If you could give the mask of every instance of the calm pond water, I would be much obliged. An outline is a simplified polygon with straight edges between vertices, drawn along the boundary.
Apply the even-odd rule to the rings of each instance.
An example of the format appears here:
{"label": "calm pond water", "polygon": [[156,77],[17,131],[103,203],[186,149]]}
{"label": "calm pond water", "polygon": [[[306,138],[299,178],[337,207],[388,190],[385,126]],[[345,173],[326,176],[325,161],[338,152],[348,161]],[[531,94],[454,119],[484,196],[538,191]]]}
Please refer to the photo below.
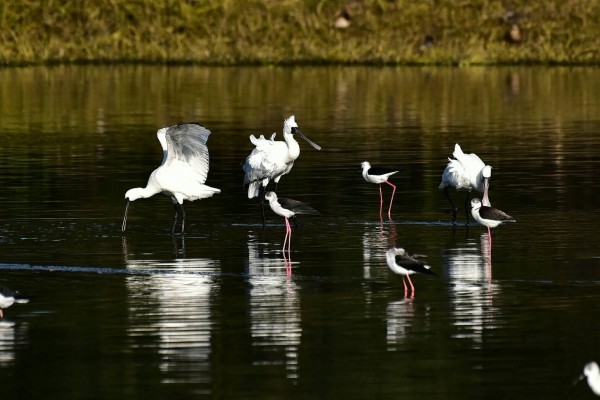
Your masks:
{"label": "calm pond water", "polygon": [[[586,383],[572,384],[586,362],[600,359],[600,260],[598,223],[600,218],[600,68],[375,68],[371,67],[227,68],[132,66],[71,66],[0,69],[0,200],[0,283],[33,297],[28,304],[9,307],[0,323],[0,390],[3,399],[248,398],[402,398],[419,399],[594,398]],[[155,133],[161,127],[187,121],[200,121],[213,132],[208,143],[212,162],[207,184],[223,190],[215,197],[187,204],[186,236],[170,236],[172,209],[165,195],[131,203],[127,235],[120,232],[125,190],[142,185],[163,157]],[[258,202],[246,199],[241,166],[252,148],[248,135],[281,132],[283,119],[293,113],[304,134],[324,147],[319,152],[304,144],[292,173],[281,180],[278,194],[309,203],[325,215],[303,219],[292,241],[292,275],[287,277],[281,247],[285,231],[283,220],[268,210],[268,227],[262,231]],[[493,166],[490,194],[492,204],[518,219],[495,229],[491,254],[486,230],[478,226],[465,227],[462,208],[457,226],[450,225],[450,206],[438,188],[441,173],[456,143]],[[383,253],[392,245],[425,255],[438,277],[415,276],[416,296],[405,299],[401,278],[388,271]],[[366,159],[374,165],[403,168],[392,180],[398,185],[391,221],[379,221],[378,188],[361,180],[360,163]],[[452,194],[460,205],[465,194]]]}

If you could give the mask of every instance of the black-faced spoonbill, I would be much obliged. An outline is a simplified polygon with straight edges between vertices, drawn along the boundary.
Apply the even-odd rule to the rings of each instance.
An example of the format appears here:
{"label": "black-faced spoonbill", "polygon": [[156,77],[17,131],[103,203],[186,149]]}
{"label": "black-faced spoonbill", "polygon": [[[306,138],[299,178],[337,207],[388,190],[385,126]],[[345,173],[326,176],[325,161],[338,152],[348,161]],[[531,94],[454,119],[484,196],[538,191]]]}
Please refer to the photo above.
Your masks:
{"label": "black-faced spoonbill", "polygon": [[296,200],[284,198],[278,198],[277,194],[273,192],[267,192],[265,195],[265,199],[269,202],[269,206],[276,214],[285,218],[286,230],[286,234],[283,245],[283,253],[285,259],[285,253],[286,241],[288,245],[287,251],[290,256],[291,248],[291,241],[292,229],[288,219],[298,214],[313,215],[321,215],[321,213],[306,204]]}
{"label": "black-faced spoonbill", "polygon": [[419,258],[425,256],[414,254],[410,255],[402,248],[391,247],[386,253],[386,260],[389,267],[393,272],[401,276],[402,276],[404,287],[404,294],[407,295],[407,286],[405,281],[405,277],[408,281],[411,288],[411,297],[414,297],[414,287],[410,277],[411,274],[420,273],[432,275],[437,275],[429,269],[432,268]]}
{"label": "black-faced spoonbill", "polygon": [[382,219],[382,214],[383,198],[381,184],[386,183],[391,186],[392,186],[393,190],[388,211],[388,217],[391,221],[391,214],[392,204],[394,196],[396,189],[395,185],[388,181],[388,178],[395,173],[399,172],[399,170],[393,170],[385,168],[377,167],[371,167],[371,164],[367,161],[361,162],[362,171],[362,175],[365,181],[379,185],[380,197],[380,219]]}
{"label": "black-faced spoonbill", "polygon": [[263,220],[263,227],[265,226],[264,203],[264,191],[269,182],[273,181],[277,184],[283,175],[288,174],[291,170],[295,161],[298,157],[300,153],[300,148],[298,143],[293,136],[297,134],[318,151],[321,147],[307,138],[299,129],[294,116],[292,115],[284,121],[283,133],[284,141],[274,141],[274,134],[270,140],[261,135],[258,139],[250,134],[250,141],[256,146],[247,158],[243,167],[245,175],[243,184],[248,186],[248,198],[251,199],[259,196],[260,187],[263,186],[263,199],[261,199],[261,204]]}
{"label": "black-faced spoonbill", "polygon": [[488,228],[488,234],[490,245],[492,241],[491,232],[490,228],[494,228],[504,222],[517,222],[514,218],[500,210],[489,206],[484,206],[479,198],[475,198],[471,200],[471,213],[475,221]]}
{"label": "black-faced spoonbill", "polygon": [[157,136],[163,150],[163,160],[161,165],[152,172],[145,188],[132,188],[125,193],[126,207],[121,231],[126,231],[127,218],[129,203],[140,198],[148,198],[158,193],[162,193],[171,197],[174,207],[175,213],[172,233],[174,234],[179,210],[182,216],[181,231],[183,235],[185,223],[185,211],[183,207],[183,200],[192,201],[210,197],[217,193],[221,190],[204,185],[209,171],[209,153],[206,143],[211,132],[203,126],[196,123],[186,123],[158,129]]}
{"label": "black-faced spoonbill", "polygon": [[20,295],[18,291],[15,291],[3,286],[0,286],[0,318],[3,318],[3,309],[7,308],[11,306],[15,303],[26,303],[30,301],[27,297]]}
{"label": "black-faced spoonbill", "polygon": [[454,159],[450,159],[442,175],[442,179],[438,189],[443,190],[445,195],[452,207],[453,217],[452,222],[456,222],[456,207],[449,196],[448,189],[453,188],[456,190],[466,190],[467,192],[464,205],[467,222],[469,222],[468,204],[470,191],[474,190],[483,193],[483,205],[487,206],[491,206],[488,195],[489,183],[492,167],[484,164],[482,160],[474,153],[466,154],[463,152],[459,144],[455,144],[455,148],[453,153]]}
{"label": "black-faced spoonbill", "polygon": [[587,382],[592,391],[597,395],[600,396],[600,369],[597,363],[592,361],[588,363],[584,366],[583,374],[578,377],[574,383],[575,384],[584,379],[587,378]]}

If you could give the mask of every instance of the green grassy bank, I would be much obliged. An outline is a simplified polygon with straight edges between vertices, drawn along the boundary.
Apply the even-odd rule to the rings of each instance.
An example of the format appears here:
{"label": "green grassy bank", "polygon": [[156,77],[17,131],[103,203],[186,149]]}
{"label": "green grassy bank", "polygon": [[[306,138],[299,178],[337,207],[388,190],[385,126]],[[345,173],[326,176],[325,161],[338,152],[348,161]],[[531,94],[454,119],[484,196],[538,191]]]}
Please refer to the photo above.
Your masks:
{"label": "green grassy bank", "polygon": [[600,1],[594,0],[469,0],[329,0],[69,0],[0,0],[0,64],[15,65],[42,63],[102,62],[190,63],[224,65],[239,64],[345,63],[389,64],[502,64],[525,63],[596,64],[600,62]]}

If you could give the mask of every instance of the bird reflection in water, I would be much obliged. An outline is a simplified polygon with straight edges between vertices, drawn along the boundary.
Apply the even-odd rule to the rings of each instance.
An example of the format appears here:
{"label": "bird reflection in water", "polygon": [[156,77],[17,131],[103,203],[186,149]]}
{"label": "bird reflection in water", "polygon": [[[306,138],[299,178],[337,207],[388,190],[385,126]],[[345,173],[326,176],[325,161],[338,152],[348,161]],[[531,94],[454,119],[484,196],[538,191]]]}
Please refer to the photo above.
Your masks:
{"label": "bird reflection in water", "polygon": [[27,344],[27,338],[28,324],[19,323],[19,324],[9,320],[4,319],[0,321],[0,367],[6,367],[14,364],[16,351],[19,346]]}
{"label": "bird reflection in water", "polygon": [[[250,310],[252,345],[255,349],[253,365],[284,365],[286,372],[286,376],[291,379],[298,379],[298,352],[301,341],[301,320],[299,287],[293,280],[287,271],[291,269],[291,261],[269,257],[268,244],[259,242],[254,234],[250,233],[248,239],[248,262],[247,269],[251,287],[250,292]],[[282,274],[285,269],[286,273]]]}
{"label": "bird reflection in water", "polygon": [[403,299],[389,302],[386,310],[387,330],[386,336],[388,351],[393,351],[397,350],[396,346],[402,343],[412,327],[412,322],[414,317],[413,298],[405,298]]}

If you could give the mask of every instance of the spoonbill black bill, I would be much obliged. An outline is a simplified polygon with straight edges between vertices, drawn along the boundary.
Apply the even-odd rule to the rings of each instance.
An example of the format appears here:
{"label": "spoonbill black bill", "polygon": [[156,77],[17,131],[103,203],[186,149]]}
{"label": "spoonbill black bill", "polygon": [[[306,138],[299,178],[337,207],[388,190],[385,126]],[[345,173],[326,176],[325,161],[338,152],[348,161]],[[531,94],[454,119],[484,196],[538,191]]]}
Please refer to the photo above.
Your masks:
{"label": "spoonbill black bill", "polygon": [[171,197],[175,213],[172,232],[174,235],[178,217],[181,212],[181,231],[183,235],[185,224],[185,211],[183,207],[183,200],[193,201],[210,197],[217,193],[221,190],[205,185],[209,169],[209,152],[206,144],[211,132],[203,126],[197,123],[185,123],[159,129],[156,134],[163,150],[163,159],[161,165],[151,173],[146,187],[132,188],[125,193],[126,207],[122,227],[122,232],[126,230],[129,203],[138,199],[150,197],[158,193],[162,193]]}
{"label": "spoonbill black bill", "polygon": [[391,186],[393,190],[388,211],[388,217],[391,221],[391,214],[392,204],[394,196],[396,190],[396,186],[390,182],[388,180],[390,176],[396,174],[400,170],[393,170],[385,168],[379,167],[372,167],[368,161],[361,162],[362,171],[362,175],[365,181],[379,185],[380,197],[380,219],[382,219],[383,198],[381,184],[386,183]]}
{"label": "spoonbill black bill", "polygon": [[597,363],[592,361],[592,362],[587,363],[584,367],[583,373],[575,380],[574,384],[575,384],[582,380],[587,378],[587,382],[593,393],[600,397],[600,369]]}
{"label": "spoonbill black bill", "polygon": [[443,173],[439,189],[444,191],[444,194],[452,206],[453,217],[452,222],[455,223],[457,210],[449,195],[448,191],[451,187],[458,191],[468,191],[464,203],[467,225],[469,221],[468,209],[469,194],[473,190],[483,193],[483,206],[491,206],[488,195],[489,183],[491,176],[491,166],[485,164],[476,154],[472,153],[467,154],[463,152],[459,144],[455,144],[455,148],[453,154],[454,159],[448,158],[449,161]]}
{"label": "spoonbill black bill", "polygon": [[253,135],[250,135],[250,140],[255,147],[244,163],[243,170],[245,174],[244,179],[244,186],[248,186],[248,198],[251,199],[259,196],[260,187],[263,186],[263,197],[261,200],[261,205],[263,220],[263,228],[265,225],[264,202],[265,187],[273,180],[277,185],[282,176],[288,174],[291,170],[295,160],[300,156],[300,147],[294,136],[298,135],[319,151],[321,147],[307,138],[299,129],[293,115],[284,120],[283,133],[284,141],[278,141],[274,140],[274,135],[268,140],[262,135],[257,138]]}
{"label": "spoonbill black bill", "polygon": [[15,303],[28,303],[29,299],[26,297],[21,295],[18,291],[12,290],[4,286],[0,286],[0,318],[3,318],[3,309],[7,308],[11,306]]}
{"label": "spoonbill black bill", "polygon": [[306,204],[296,200],[285,198],[279,198],[275,192],[270,191],[265,194],[265,198],[269,203],[270,208],[278,215],[285,218],[286,230],[286,234],[283,245],[283,253],[285,258],[286,246],[286,242],[288,255],[290,255],[291,249],[291,241],[292,229],[288,219],[296,216],[295,215],[303,214],[308,215],[321,215],[321,213]]}
{"label": "spoonbill black bill", "polygon": [[432,275],[436,275],[424,261],[419,259],[425,256],[416,254],[409,254],[402,248],[391,247],[386,253],[386,260],[389,267],[393,272],[401,276],[402,276],[404,287],[404,294],[407,295],[407,290],[406,279],[409,283],[411,288],[411,297],[414,297],[414,286],[410,278],[410,274],[419,273]]}
{"label": "spoonbill black bill", "polygon": [[494,228],[505,222],[517,222],[514,218],[499,209],[483,205],[479,198],[475,198],[471,200],[471,212],[474,220],[480,224],[488,228],[488,234],[490,245],[492,240],[490,228]]}

